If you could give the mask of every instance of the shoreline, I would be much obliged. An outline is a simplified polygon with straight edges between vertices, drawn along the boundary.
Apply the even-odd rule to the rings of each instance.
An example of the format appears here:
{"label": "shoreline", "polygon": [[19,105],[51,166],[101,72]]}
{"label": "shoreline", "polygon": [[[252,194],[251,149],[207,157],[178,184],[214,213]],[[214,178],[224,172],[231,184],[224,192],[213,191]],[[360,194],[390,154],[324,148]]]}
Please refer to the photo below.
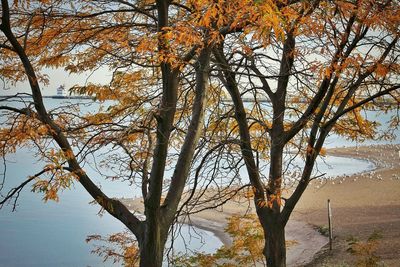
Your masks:
{"label": "shoreline", "polygon": [[[72,95],[44,95],[43,98],[54,99],[72,99],[85,100],[89,99],[91,100],[95,100],[95,97],[90,96]],[[9,98],[9,99],[14,98],[28,98],[32,99],[32,96],[30,95],[25,94],[23,95],[0,95],[0,97]]]}
{"label": "shoreline", "polygon": [[356,265],[357,257],[348,252],[349,246],[348,238],[355,238],[365,243],[371,234],[379,231],[382,235],[374,252],[389,266],[400,266],[400,257],[393,251],[400,251],[400,144],[385,144],[383,145],[374,145],[328,149],[327,153],[330,155],[367,160],[375,165],[375,169],[351,175],[339,176],[332,180],[323,182],[313,181],[301,198],[292,215],[293,219],[300,220],[319,227],[325,227],[327,223],[326,203],[327,199],[331,199],[333,214],[334,247],[332,252],[325,246],[306,267],[317,267],[323,265],[345,264],[352,266]]}
{"label": "shoreline", "polygon": [[[296,207],[286,228],[287,240],[294,240],[298,243],[288,248],[287,261],[287,266],[303,266],[308,264],[313,261],[315,256],[319,254],[328,243],[327,237],[321,235],[315,228],[316,225],[322,225],[325,218],[326,191],[335,195],[339,194],[342,189],[343,185],[351,186],[350,192],[356,183],[367,183],[366,188],[370,188],[370,184],[379,183],[380,179],[388,179],[388,177],[383,178],[383,171],[396,172],[399,168],[398,158],[394,158],[400,149],[400,144],[361,146],[354,147],[332,148],[327,150],[328,155],[346,158],[353,158],[367,161],[374,165],[374,168],[349,175],[340,175],[328,180],[326,179],[321,179],[324,183],[320,188],[321,182],[317,180],[312,181]],[[248,212],[254,212],[254,210],[248,202],[242,203],[237,203],[231,200],[222,207],[223,211],[213,210],[208,210],[190,216],[190,220],[184,220],[179,222],[212,232],[226,246],[232,245],[232,239],[224,230],[227,224],[227,219],[233,215]],[[368,198],[368,194],[364,195],[363,191],[361,191],[361,196],[356,204],[347,199],[342,203],[334,202],[335,208],[342,207],[352,207],[355,205],[365,204],[362,198]],[[140,199],[131,200],[127,201],[133,206],[135,211],[142,205]],[[314,221],[306,219],[309,214],[318,210],[319,220]],[[382,158],[382,153],[374,151],[390,151],[392,157],[386,157]],[[390,178],[400,179],[395,176]]]}
{"label": "shoreline", "polygon": [[212,233],[221,241],[224,246],[231,246],[232,244],[232,239],[224,230],[226,226],[226,224],[219,222],[211,221],[201,218],[202,217],[191,216],[190,222],[181,222],[183,223]]}
{"label": "shoreline", "polygon": [[[186,225],[195,227],[212,233],[220,240],[223,245],[228,246],[232,245],[232,240],[230,236],[224,230],[228,222],[223,219],[221,220],[213,220],[205,218],[202,216],[196,216],[197,214],[190,216],[190,219],[184,218],[182,219],[178,219],[178,223],[182,224],[186,224]],[[134,199],[128,198],[118,199],[128,207],[129,211],[142,217],[144,213],[143,208],[143,203],[142,199],[138,198]]]}
{"label": "shoreline", "polygon": [[[352,158],[365,161],[370,163],[374,165],[374,167],[372,170],[362,171],[362,173],[373,171],[380,171],[391,167],[392,165],[385,162],[381,161],[379,157],[378,157],[372,153],[368,153],[368,151],[376,149],[389,148],[400,149],[400,144],[385,144],[381,145],[358,146],[354,147],[341,147],[331,148],[326,151],[329,155],[346,158]],[[400,154],[399,155],[399,161],[400,159]]]}

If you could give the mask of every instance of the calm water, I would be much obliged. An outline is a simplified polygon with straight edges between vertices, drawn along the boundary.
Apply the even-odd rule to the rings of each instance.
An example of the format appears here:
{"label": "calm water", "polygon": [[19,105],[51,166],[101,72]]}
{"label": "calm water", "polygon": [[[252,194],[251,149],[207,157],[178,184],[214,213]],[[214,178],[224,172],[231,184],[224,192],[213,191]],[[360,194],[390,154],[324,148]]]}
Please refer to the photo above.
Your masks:
{"label": "calm water", "polygon": [[[0,266],[111,266],[111,262],[103,263],[101,258],[90,253],[93,248],[93,244],[86,244],[85,237],[92,234],[100,234],[105,235],[122,231],[125,227],[118,221],[105,213],[103,217],[98,217],[99,206],[87,204],[92,200],[88,194],[79,184],[75,184],[74,189],[65,191],[60,194],[60,203],[50,202],[43,204],[42,195],[32,193],[28,190],[24,190],[21,194],[17,211],[12,213],[9,206],[0,211]],[[15,154],[8,156],[7,175],[8,173],[6,188],[14,185],[28,176],[41,170],[41,164],[37,163],[28,149],[21,149]],[[334,157],[326,157],[327,164],[320,162],[318,164],[320,171],[330,176],[353,173],[373,168],[369,162],[359,160]],[[222,243],[210,232],[196,229],[203,237],[201,238],[194,236],[189,243],[189,247],[194,250],[210,252],[215,251]],[[133,188],[124,183],[97,180],[96,183],[100,184],[107,194],[118,197],[131,197],[139,195]],[[355,145],[332,137],[328,146]],[[184,226],[183,233],[186,243],[193,234],[188,226]],[[175,244],[177,251],[184,251],[184,241],[180,238]],[[46,99],[51,106],[57,106],[60,100]],[[88,170],[89,175],[96,176]],[[204,240],[207,240],[207,246],[204,245]],[[2,165],[0,171],[5,170]]]}
{"label": "calm water", "polygon": [[[44,204],[40,194],[35,194],[25,189],[19,199],[19,205],[16,212],[11,212],[9,207],[0,211],[0,266],[110,266],[111,262],[103,263],[101,258],[90,253],[93,247],[92,243],[87,244],[84,239],[91,234],[100,234],[105,235],[123,231],[124,227],[120,222],[107,214],[101,217],[96,214],[99,210],[99,205],[89,205],[91,198],[87,193],[77,182],[72,190],[67,190],[61,193],[59,203],[51,201]],[[12,183],[40,170],[40,165],[36,164],[27,150],[22,150],[8,158],[12,162],[7,166],[8,173],[7,186]],[[195,231],[201,234],[202,239],[188,227],[184,225],[183,234],[191,249],[210,252],[215,250],[223,244],[212,233],[198,229]],[[107,192],[111,196],[117,196],[132,197],[131,187],[120,182],[97,181]],[[184,244],[182,238],[175,241],[177,251],[184,251]],[[210,243],[204,246],[204,239]],[[191,241],[188,236],[192,236]]]}

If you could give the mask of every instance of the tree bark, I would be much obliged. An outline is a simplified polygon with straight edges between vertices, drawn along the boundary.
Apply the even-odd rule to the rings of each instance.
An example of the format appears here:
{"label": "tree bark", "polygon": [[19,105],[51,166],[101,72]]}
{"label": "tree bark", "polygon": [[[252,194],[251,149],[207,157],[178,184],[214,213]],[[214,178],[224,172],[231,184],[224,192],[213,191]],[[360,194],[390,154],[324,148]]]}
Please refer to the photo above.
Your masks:
{"label": "tree bark", "polygon": [[140,267],[155,267],[162,266],[164,249],[167,237],[166,232],[162,225],[159,223],[155,224],[146,224],[146,228],[140,247]]}
{"label": "tree bark", "polygon": [[[271,152],[270,173],[267,193],[268,205],[265,207],[261,207],[261,212],[258,212],[260,221],[262,224],[264,233],[265,243],[263,254],[264,254],[268,267],[282,267],[286,266],[286,261],[285,230],[286,221],[282,220],[281,211],[282,172],[283,161],[282,163],[283,153],[282,136],[272,131],[272,143]],[[277,125],[275,127],[282,131],[283,127],[282,119],[276,118]]]}
{"label": "tree bark", "polygon": [[279,216],[273,216],[272,221],[270,218],[269,222],[265,223],[265,227],[263,227],[264,231],[265,245],[263,252],[266,259],[267,265],[269,267],[286,267],[286,256],[285,233],[285,227],[283,223],[278,220]]}

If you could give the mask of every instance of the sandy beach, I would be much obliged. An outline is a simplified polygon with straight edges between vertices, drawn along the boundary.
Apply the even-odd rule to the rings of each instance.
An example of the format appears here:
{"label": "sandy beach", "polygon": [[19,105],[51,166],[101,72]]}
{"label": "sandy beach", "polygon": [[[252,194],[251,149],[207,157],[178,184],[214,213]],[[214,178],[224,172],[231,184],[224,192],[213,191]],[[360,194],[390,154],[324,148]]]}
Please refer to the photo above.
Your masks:
{"label": "sandy beach", "polygon": [[355,239],[365,242],[373,233],[377,233],[382,237],[378,239],[378,247],[374,252],[386,266],[400,266],[400,220],[400,145],[380,145],[378,146],[367,146],[333,149],[328,151],[330,155],[367,159],[375,164],[375,170],[355,175],[338,177],[332,181],[322,183],[315,181],[310,186],[301,199],[293,214],[292,219],[299,220],[317,226],[327,226],[327,199],[331,199],[333,218],[334,240],[332,252],[325,246],[323,250],[317,254],[313,262],[305,266],[314,267],[329,263],[332,267],[336,264],[346,264],[353,267],[360,257],[353,255],[347,251],[350,246],[348,240]]}
{"label": "sandy beach", "polygon": [[[375,164],[374,170],[358,174],[341,176],[331,180],[316,180],[311,183],[296,207],[286,228],[286,239],[296,241],[294,245],[290,246],[287,253],[287,266],[320,266],[326,263],[331,264],[347,264],[352,267],[358,258],[346,251],[349,246],[347,241],[349,237],[365,240],[374,232],[378,232],[382,235],[376,253],[387,266],[400,266],[400,257],[398,253],[400,249],[400,159],[399,155],[400,145],[382,145],[378,146],[370,146],[330,149],[328,155],[365,159]],[[225,245],[230,245],[231,239],[224,231],[228,218],[233,215],[254,212],[254,208],[246,202],[240,203],[231,201],[225,204],[217,210],[207,210],[191,216],[189,221],[184,222],[206,230],[212,231]],[[320,234],[317,229],[327,226],[327,199],[331,199],[333,214],[334,236],[333,251],[328,250],[328,238]],[[142,200],[125,200],[130,208],[138,212],[142,212]]]}

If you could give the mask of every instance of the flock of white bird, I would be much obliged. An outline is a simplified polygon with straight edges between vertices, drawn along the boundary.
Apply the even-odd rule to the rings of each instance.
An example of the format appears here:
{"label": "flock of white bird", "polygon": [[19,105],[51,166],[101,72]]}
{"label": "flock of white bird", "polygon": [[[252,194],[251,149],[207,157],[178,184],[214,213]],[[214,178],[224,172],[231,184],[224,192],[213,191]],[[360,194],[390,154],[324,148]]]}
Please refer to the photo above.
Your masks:
{"label": "flock of white bird", "polygon": [[400,174],[399,172],[391,174],[391,177],[382,177],[381,170],[392,170],[399,169],[400,165],[400,144],[391,144],[389,145],[383,145],[369,146],[367,151],[361,151],[357,148],[355,148],[356,153],[355,157],[369,161],[370,163],[374,165],[374,169],[365,171],[351,175],[341,175],[334,177],[326,177],[319,179],[315,184],[315,188],[320,188],[324,184],[328,182],[335,184],[341,184],[347,180],[351,178],[354,183],[359,179],[374,179],[382,181],[385,179],[396,180],[400,180]]}

